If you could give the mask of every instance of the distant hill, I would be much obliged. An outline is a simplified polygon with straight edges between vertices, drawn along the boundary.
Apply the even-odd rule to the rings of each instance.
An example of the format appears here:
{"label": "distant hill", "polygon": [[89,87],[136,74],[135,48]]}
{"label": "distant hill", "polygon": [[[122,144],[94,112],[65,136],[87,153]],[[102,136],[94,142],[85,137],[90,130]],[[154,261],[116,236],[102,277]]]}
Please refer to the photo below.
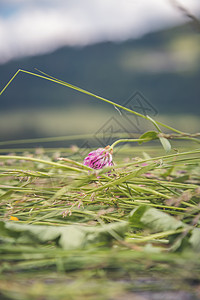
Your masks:
{"label": "distant hill", "polygon": [[[19,68],[35,72],[34,68],[37,68],[53,76],[120,103],[124,103],[131,94],[138,91],[161,113],[189,113],[198,114],[200,109],[200,36],[188,25],[184,26],[178,27],[149,34],[137,40],[131,40],[121,43],[101,43],[80,48],[74,48],[66,47],[49,54],[19,59],[0,66],[0,89],[4,86],[11,77]],[[88,97],[76,92],[40,79],[35,78],[25,74],[20,74],[5,93],[0,98],[0,107],[1,111],[6,110],[37,108],[56,108],[68,105],[90,104],[95,105],[98,101],[93,101]]]}

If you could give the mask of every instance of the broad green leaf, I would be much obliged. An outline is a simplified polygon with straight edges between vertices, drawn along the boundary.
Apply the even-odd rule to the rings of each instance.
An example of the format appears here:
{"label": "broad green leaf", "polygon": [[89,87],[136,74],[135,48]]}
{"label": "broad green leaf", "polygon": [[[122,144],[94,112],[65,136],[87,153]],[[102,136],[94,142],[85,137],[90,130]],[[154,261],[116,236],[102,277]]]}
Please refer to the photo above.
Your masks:
{"label": "broad green leaf", "polygon": [[189,238],[189,242],[193,247],[196,251],[200,251],[200,228],[194,228],[191,233],[191,237]]}
{"label": "broad green leaf", "polygon": [[159,137],[159,139],[163,147],[166,152],[170,152],[171,150],[171,145],[168,139],[167,139],[163,137]]}
{"label": "broad green leaf", "polygon": [[147,226],[147,227],[151,228],[156,231],[162,231],[175,230],[186,226],[185,224],[178,220],[174,217],[169,215],[170,214],[165,213],[154,208],[150,208],[145,211],[141,218],[141,222]]}
{"label": "broad green leaf", "polygon": [[153,230],[158,232],[162,231],[175,230],[182,227],[185,227],[186,225],[180,221],[177,220],[173,217],[169,215],[168,214],[158,210],[157,209],[146,206],[140,206],[131,212],[129,220],[130,221],[132,226],[134,226],[134,224],[141,224],[143,228],[144,227],[147,227],[153,229]]}
{"label": "broad green leaf", "polygon": [[[153,140],[158,139],[158,133],[154,131],[149,131],[147,132],[146,132],[139,137],[140,140],[141,138],[141,141],[138,142],[138,144],[142,144],[143,142],[147,142]],[[146,139],[146,141],[145,141],[142,139]]]}
{"label": "broad green leaf", "polygon": [[[129,218],[130,225],[133,227],[138,227],[142,229],[146,227],[151,229],[155,232],[159,232],[172,231],[174,230],[174,234],[172,236],[177,237],[172,248],[174,250],[183,250],[189,247],[193,248],[193,250],[198,251],[200,250],[200,228],[194,228],[191,226],[187,225],[166,213],[150,207],[146,206],[140,206],[132,211]],[[179,233],[175,232],[180,229],[183,229],[187,235]],[[171,240],[174,241],[174,239]]]}
{"label": "broad green leaf", "polygon": [[141,228],[142,228],[146,225],[141,222],[141,219],[147,208],[147,206],[139,206],[139,207],[134,209],[130,214],[129,219],[129,221],[132,227]]}
{"label": "broad green leaf", "polygon": [[15,222],[0,222],[0,235],[11,237],[15,238],[16,243],[24,244],[28,244],[32,243],[37,244],[50,242],[52,241],[57,242],[58,245],[64,249],[69,250],[76,249],[80,249],[90,244],[103,243],[107,244],[118,235],[119,238],[123,238],[128,226],[127,222],[118,222],[110,224],[106,224],[103,226],[90,227],[77,225],[60,226],[43,226],[39,225],[19,224]]}

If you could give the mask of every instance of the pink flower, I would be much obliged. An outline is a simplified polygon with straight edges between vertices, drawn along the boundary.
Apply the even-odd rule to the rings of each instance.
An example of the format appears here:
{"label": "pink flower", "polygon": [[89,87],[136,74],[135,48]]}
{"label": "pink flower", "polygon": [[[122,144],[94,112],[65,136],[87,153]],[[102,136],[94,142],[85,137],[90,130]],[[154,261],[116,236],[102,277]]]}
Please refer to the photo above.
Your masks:
{"label": "pink flower", "polygon": [[86,165],[94,169],[101,169],[104,167],[111,166],[113,165],[112,158],[112,154],[113,150],[109,148],[111,147],[109,146],[108,146],[104,148],[98,148],[97,150],[90,152],[86,158],[84,160],[84,165]]}

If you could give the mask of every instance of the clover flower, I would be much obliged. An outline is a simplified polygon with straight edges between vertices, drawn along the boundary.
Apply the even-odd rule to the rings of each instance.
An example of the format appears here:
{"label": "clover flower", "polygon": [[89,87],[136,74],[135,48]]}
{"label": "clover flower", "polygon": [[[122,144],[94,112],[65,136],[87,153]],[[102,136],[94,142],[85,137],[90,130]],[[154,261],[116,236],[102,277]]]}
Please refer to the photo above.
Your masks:
{"label": "clover flower", "polygon": [[91,151],[88,155],[84,160],[84,165],[86,165],[94,169],[101,169],[104,167],[111,166],[113,165],[112,158],[113,149],[109,146],[108,146],[104,148],[98,148],[97,150]]}

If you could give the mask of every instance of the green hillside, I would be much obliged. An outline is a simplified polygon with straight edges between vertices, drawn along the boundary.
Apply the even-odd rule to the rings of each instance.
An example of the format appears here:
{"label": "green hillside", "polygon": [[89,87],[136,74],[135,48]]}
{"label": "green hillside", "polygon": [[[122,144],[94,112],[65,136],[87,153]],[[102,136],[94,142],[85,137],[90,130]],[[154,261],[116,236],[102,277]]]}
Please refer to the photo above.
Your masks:
{"label": "green hillside", "polygon": [[[161,114],[171,113],[178,114],[188,113],[193,114],[198,114],[200,107],[199,97],[200,93],[200,36],[188,24],[187,26],[174,28],[146,35],[138,40],[131,40],[121,43],[114,43],[106,42],[79,48],[73,48],[67,47],[60,49],[53,53],[38,56],[19,59],[0,66],[0,87],[2,88],[10,78],[19,68],[32,71],[37,68],[53,76],[74,84],[110,99],[120,103],[125,103],[128,97],[134,92],[139,91],[156,109]],[[82,105],[90,104],[94,106],[98,103],[85,96],[65,88],[25,74],[20,74],[5,93],[1,96],[0,103],[1,111],[9,110],[24,109],[56,108],[60,109],[69,105]]]}

